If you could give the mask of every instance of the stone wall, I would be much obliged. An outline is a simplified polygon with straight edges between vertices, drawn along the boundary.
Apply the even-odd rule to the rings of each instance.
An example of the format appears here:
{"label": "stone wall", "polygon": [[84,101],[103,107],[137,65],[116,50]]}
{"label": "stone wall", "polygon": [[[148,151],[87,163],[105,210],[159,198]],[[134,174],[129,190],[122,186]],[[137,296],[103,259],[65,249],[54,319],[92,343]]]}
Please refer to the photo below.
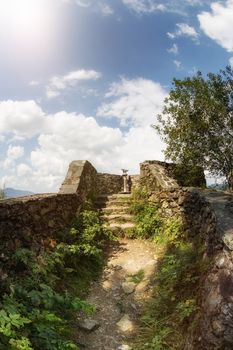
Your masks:
{"label": "stone wall", "polygon": [[71,225],[72,221],[75,217],[77,212],[85,201],[89,199],[93,199],[96,195],[105,193],[109,194],[121,192],[123,185],[123,181],[122,176],[110,174],[98,174],[95,168],[87,161],[73,161],[70,165],[65,179],[58,194],[45,194],[5,200],[0,201],[0,244],[2,249],[6,246],[13,251],[19,246],[36,247],[39,249],[44,246],[44,241],[54,238],[58,232]]}
{"label": "stone wall", "polygon": [[123,177],[120,175],[109,174],[103,173],[98,173],[97,176],[97,184],[96,182],[97,190],[98,194],[112,194],[121,192],[123,189]]}
{"label": "stone wall", "polygon": [[74,161],[70,163],[68,171],[64,181],[59,191],[60,194],[71,194],[76,193],[79,198],[84,201],[88,198],[94,197],[97,193],[97,170],[93,167],[91,163],[85,160],[86,161]]}
{"label": "stone wall", "polygon": [[188,167],[180,166],[175,164],[162,162],[158,161],[146,161],[140,164],[140,170],[141,184],[146,187],[150,190],[157,190],[173,188],[177,188],[181,186],[190,187],[190,186],[197,187],[205,187],[206,183],[204,173],[202,167]]}
{"label": "stone wall", "polygon": [[86,199],[92,198],[96,194],[97,172],[93,166],[87,161],[75,161],[70,164],[68,172],[64,182],[58,194],[45,194],[32,196],[22,197],[15,199],[4,200],[0,201],[0,239],[1,249],[4,249],[4,245],[13,251],[19,246],[36,247],[39,249],[44,246],[48,239],[55,238],[57,233],[70,226],[78,211]]}
{"label": "stone wall", "polygon": [[[121,192],[123,188],[123,181],[122,176],[110,174],[98,174],[95,168],[87,161],[73,161],[70,165],[65,179],[58,194],[48,194],[1,201],[0,204],[0,237],[2,242],[7,241],[10,246],[15,247],[23,242],[29,246],[34,243],[38,244],[39,241],[55,235],[55,233],[69,225],[74,217],[76,212],[86,199],[91,199],[99,194],[111,194]],[[173,186],[178,187],[176,181],[170,178],[167,173],[165,163],[150,161],[152,162],[146,162],[141,165],[141,171],[142,179],[147,181],[151,188],[165,188]],[[131,176],[132,184],[132,189],[137,187],[141,179],[138,175]]]}
{"label": "stone wall", "polygon": [[44,194],[0,201],[0,234],[1,240],[0,242],[1,248],[4,252],[4,247],[13,251],[20,246],[36,248],[38,250],[49,239],[55,237],[56,233],[64,229],[71,224],[81,203],[76,194]]}
{"label": "stone wall", "polygon": [[140,186],[140,175],[133,175],[129,176],[131,177],[131,191],[138,189]]}
{"label": "stone wall", "polygon": [[[166,165],[165,163],[150,161],[141,164],[141,184],[147,187],[150,194],[150,200],[156,203],[160,203],[160,210],[163,215],[167,217],[178,216],[182,218],[184,228],[189,233],[191,241],[197,235],[202,239],[204,248],[203,260],[207,256],[209,256],[211,263],[209,270],[202,277],[201,285],[197,286],[199,293],[199,318],[195,325],[186,336],[186,345],[184,350],[229,350],[233,349],[233,195],[228,193],[203,189],[179,187],[181,180],[176,178],[174,174],[178,173],[184,177],[184,173],[180,172],[181,169],[176,173],[174,165]],[[204,184],[201,169],[197,169],[194,173],[194,184],[199,186]]]}
{"label": "stone wall", "polygon": [[[98,173],[97,176],[97,181],[96,186],[98,195],[99,194],[112,194],[119,193],[123,191],[123,179],[122,175],[118,175],[103,173]],[[131,191],[139,187],[140,183],[140,175],[130,175],[131,183]]]}
{"label": "stone wall", "polygon": [[149,178],[146,182],[147,188],[151,189],[150,196],[150,200],[156,203],[160,203],[160,211],[165,217],[182,216],[184,229],[189,232],[191,241],[197,235],[202,239],[204,248],[203,259],[209,256],[211,263],[208,271],[202,276],[201,285],[197,286],[199,307],[199,317],[194,326],[190,327],[190,331],[186,336],[186,345],[184,350],[229,350],[233,349],[233,208],[233,195],[229,193],[191,188],[186,188],[177,186],[169,187],[169,183],[167,177],[163,177],[163,182],[157,182],[159,171],[155,170],[155,177],[153,180],[153,173],[147,163],[143,169],[146,175],[149,167]]}
{"label": "stone wall", "polygon": [[150,201],[159,204],[161,214],[166,217],[171,217],[178,216],[182,217],[184,231],[187,230],[190,234],[190,239],[200,234],[206,247],[206,253],[211,256],[217,249],[222,248],[221,238],[217,233],[217,219],[215,214],[211,207],[210,203],[206,200],[205,196],[195,189],[193,188],[178,188],[167,190],[151,192],[150,197]]}
{"label": "stone wall", "polygon": [[[219,349],[229,350],[233,349],[233,244],[233,213],[231,209],[233,205],[233,195],[229,193],[218,191],[214,191],[206,190],[201,193],[209,203],[211,213],[214,213],[216,217],[216,230],[214,238],[219,244],[213,245],[212,258],[212,265],[210,270],[203,280],[200,299],[201,317],[197,328],[187,340],[187,345],[185,350],[208,349],[212,350]],[[206,231],[207,237],[209,234],[207,226]]]}

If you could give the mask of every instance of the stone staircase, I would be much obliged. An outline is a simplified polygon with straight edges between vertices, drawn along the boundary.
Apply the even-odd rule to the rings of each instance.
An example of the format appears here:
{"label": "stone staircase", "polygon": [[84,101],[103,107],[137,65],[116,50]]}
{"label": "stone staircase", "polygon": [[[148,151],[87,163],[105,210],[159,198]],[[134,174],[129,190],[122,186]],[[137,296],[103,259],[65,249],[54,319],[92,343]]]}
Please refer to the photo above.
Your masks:
{"label": "stone staircase", "polygon": [[111,195],[101,195],[97,197],[95,204],[96,207],[100,212],[105,225],[115,233],[119,235],[127,236],[132,233],[135,226],[134,220],[134,216],[129,213],[129,209],[131,202],[131,198],[132,200],[131,194],[115,194]]}

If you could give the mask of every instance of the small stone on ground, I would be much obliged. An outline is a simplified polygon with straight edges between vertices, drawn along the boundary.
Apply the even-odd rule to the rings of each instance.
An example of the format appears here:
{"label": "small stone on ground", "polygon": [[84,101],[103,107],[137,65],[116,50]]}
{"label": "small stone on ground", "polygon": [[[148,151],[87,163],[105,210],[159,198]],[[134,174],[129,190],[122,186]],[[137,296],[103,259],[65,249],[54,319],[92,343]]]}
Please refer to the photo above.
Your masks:
{"label": "small stone on ground", "polygon": [[123,344],[123,346],[122,344],[119,348],[118,346],[118,350],[131,350],[132,348],[128,345]]}
{"label": "small stone on ground", "polygon": [[123,282],[122,284],[122,288],[124,292],[124,293],[129,294],[133,293],[135,289],[136,286],[134,282]]}
{"label": "small stone on ground", "polygon": [[132,321],[130,319],[129,315],[125,314],[117,324],[117,325],[120,330],[121,331],[126,333],[131,332],[134,330],[134,325]]}
{"label": "small stone on ground", "polygon": [[82,330],[90,332],[93,331],[99,327],[100,325],[97,321],[90,319],[87,319],[83,320],[83,321],[79,323],[79,328],[83,329]]}

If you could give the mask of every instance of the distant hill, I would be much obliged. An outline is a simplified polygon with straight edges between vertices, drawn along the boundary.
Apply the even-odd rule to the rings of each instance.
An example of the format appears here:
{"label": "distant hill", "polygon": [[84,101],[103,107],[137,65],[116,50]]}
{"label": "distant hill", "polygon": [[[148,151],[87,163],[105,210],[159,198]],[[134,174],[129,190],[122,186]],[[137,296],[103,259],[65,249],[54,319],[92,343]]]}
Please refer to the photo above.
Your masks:
{"label": "distant hill", "polygon": [[11,198],[20,197],[22,196],[33,195],[33,192],[22,190],[10,188],[5,188],[4,190],[6,198]]}

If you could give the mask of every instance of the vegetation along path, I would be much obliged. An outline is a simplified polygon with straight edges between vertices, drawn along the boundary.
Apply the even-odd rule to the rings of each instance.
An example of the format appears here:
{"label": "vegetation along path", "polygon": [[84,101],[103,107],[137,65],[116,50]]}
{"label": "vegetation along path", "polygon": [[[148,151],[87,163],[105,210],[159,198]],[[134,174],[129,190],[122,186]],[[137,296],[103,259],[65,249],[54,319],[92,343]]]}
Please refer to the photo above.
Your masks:
{"label": "vegetation along path", "polygon": [[[86,349],[107,350],[124,350],[131,349],[130,343],[137,331],[137,320],[139,320],[143,305],[145,301],[151,294],[151,290],[150,283],[156,268],[155,244],[149,240],[120,238],[119,240],[110,242],[106,255],[106,264],[99,280],[94,282],[88,297],[87,301],[95,305],[97,310],[95,314],[89,318],[83,316],[80,321],[79,342],[80,346]],[[106,221],[111,229],[119,233],[124,234],[133,229],[133,218],[129,213],[128,209],[130,201],[130,195],[115,195],[107,197],[101,196],[97,204],[100,208]]]}

